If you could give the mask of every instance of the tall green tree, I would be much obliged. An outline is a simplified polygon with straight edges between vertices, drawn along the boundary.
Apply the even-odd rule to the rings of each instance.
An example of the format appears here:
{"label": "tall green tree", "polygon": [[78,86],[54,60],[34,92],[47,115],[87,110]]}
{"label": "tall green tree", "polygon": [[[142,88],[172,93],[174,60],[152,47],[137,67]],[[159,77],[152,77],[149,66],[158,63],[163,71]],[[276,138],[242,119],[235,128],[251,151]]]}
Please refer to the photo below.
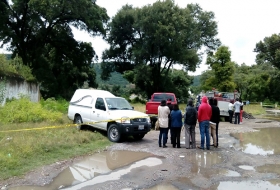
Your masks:
{"label": "tall green tree", "polygon": [[262,71],[265,72],[269,71],[270,80],[269,83],[269,91],[268,96],[270,100],[279,101],[280,101],[279,92],[280,94],[279,78],[280,80],[280,33],[278,34],[274,34],[269,37],[265,37],[262,41],[258,42],[254,50],[257,53],[256,58],[256,63],[259,65],[267,65],[262,67],[269,67]]}
{"label": "tall green tree", "polygon": [[[109,24],[110,33],[106,39],[110,46],[103,54],[103,62],[102,66],[104,79],[110,76],[111,71],[117,71],[123,73],[128,70],[127,77],[131,77],[133,73],[140,77],[135,77],[133,82],[141,91],[145,92],[148,98],[154,91],[166,91],[168,76],[173,65],[180,65],[186,71],[195,71],[196,67],[201,61],[199,50],[204,46],[209,51],[215,50],[220,45],[220,41],[216,38],[217,32],[217,24],[214,20],[214,12],[203,11],[199,5],[190,4],[185,8],[180,8],[171,0],[158,1],[151,5],[148,5],[141,8],[134,8],[129,5],[124,6],[116,15]],[[175,88],[174,84],[170,84]]]}
{"label": "tall green tree", "polygon": [[199,94],[201,91],[202,90],[206,91],[210,91],[214,88],[216,88],[215,83],[216,85],[216,78],[215,80],[214,70],[210,70],[212,69],[208,70],[207,70],[202,73],[200,77],[200,86],[199,90],[200,88]]}
{"label": "tall green tree", "polygon": [[86,31],[92,36],[99,35],[105,35],[104,25],[109,19],[105,9],[98,6],[91,0],[63,0],[59,1],[55,0],[0,0],[0,39],[3,45],[8,45],[8,50],[21,57],[24,65],[28,65],[32,70],[33,74],[41,85],[41,92],[44,97],[57,96],[59,95],[68,98],[76,88],[83,86],[84,82],[88,82],[91,87],[96,87],[95,78],[95,73],[92,67],[92,61],[95,55],[94,51],[91,44],[76,41],[72,32],[72,27]]}
{"label": "tall green tree", "polygon": [[249,85],[250,85],[249,81],[251,77],[251,67],[244,63],[239,66],[238,64],[235,64],[234,80],[235,86],[236,84],[236,89],[240,94],[240,96],[246,98],[244,99],[248,99],[249,95],[248,91],[249,89]]}
{"label": "tall green tree", "polygon": [[280,69],[280,34],[273,34],[273,35],[269,37],[265,37],[264,40],[257,43],[255,49],[253,50],[257,53],[256,60],[257,64],[271,63],[274,66],[279,69]]}
{"label": "tall green tree", "polygon": [[219,91],[228,92],[233,92],[235,88],[235,85],[233,80],[234,70],[234,64],[231,60],[231,52],[230,52],[228,47],[224,46],[220,46],[214,55],[209,54],[207,58],[207,62],[206,63],[211,67],[214,72],[214,74],[215,78],[211,81],[213,86],[213,87],[218,88]]}
{"label": "tall green tree", "polygon": [[249,75],[248,80],[247,95],[249,100],[252,101],[252,100],[257,101],[263,101],[269,97],[269,86],[271,78],[270,77],[269,70],[266,70],[270,67],[267,65],[253,65],[251,68],[251,72]]}

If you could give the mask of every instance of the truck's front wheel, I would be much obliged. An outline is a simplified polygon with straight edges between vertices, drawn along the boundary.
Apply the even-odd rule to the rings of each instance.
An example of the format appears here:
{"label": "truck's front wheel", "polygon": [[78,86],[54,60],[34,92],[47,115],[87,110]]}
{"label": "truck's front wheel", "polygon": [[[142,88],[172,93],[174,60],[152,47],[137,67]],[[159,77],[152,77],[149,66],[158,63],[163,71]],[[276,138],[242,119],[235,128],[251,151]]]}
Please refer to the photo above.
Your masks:
{"label": "truck's front wheel", "polygon": [[121,138],[121,135],[117,125],[115,124],[111,124],[109,127],[107,134],[108,137],[110,141],[115,142],[119,142]]}

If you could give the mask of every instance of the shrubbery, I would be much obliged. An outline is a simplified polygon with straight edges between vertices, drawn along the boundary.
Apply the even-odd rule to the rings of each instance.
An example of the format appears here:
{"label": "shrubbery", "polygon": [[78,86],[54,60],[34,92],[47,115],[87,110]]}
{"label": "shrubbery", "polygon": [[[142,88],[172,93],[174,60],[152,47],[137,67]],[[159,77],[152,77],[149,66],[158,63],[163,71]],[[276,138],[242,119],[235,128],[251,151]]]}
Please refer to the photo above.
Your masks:
{"label": "shrubbery", "polygon": [[22,97],[22,98],[9,101],[6,102],[5,106],[1,107],[0,108],[0,122],[4,124],[11,123],[35,122],[47,121],[56,122],[61,120],[62,116],[65,111],[65,104],[59,104],[61,103],[54,101],[56,100],[51,100],[41,101],[41,104],[32,102],[27,98],[26,97]]}
{"label": "shrubbery", "polygon": [[50,111],[57,111],[63,113],[67,113],[69,104],[69,102],[64,99],[61,98],[56,100],[55,98],[49,98],[45,100],[41,99],[40,103],[44,109],[46,109]]}

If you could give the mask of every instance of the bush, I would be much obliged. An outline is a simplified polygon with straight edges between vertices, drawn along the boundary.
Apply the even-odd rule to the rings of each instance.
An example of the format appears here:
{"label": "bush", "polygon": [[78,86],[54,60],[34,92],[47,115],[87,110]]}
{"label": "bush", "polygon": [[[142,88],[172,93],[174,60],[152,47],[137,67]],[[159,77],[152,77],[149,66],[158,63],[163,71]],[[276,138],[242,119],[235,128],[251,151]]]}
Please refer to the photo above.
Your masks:
{"label": "bush", "polygon": [[54,99],[56,98],[49,98],[45,100],[43,99],[40,100],[40,103],[44,109],[46,109],[50,111],[57,111],[63,113],[67,113],[69,104],[69,102],[68,102],[64,99],[60,98],[56,100]]}
{"label": "bush", "polygon": [[46,108],[39,103],[35,103],[30,101],[27,97],[23,97],[22,98],[9,101],[5,104],[5,106],[0,108],[0,121],[5,124],[6,123],[15,123],[32,122],[36,122],[47,121],[56,122],[61,120],[62,118],[62,113],[54,110],[50,110]]}

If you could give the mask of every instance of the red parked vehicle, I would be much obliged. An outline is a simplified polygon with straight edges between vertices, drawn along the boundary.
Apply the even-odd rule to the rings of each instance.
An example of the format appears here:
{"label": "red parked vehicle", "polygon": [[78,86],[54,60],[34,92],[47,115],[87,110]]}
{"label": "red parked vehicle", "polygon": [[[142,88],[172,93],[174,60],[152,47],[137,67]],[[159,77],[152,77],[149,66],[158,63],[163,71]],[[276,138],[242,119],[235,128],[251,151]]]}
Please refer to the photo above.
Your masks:
{"label": "red parked vehicle", "polygon": [[162,92],[157,92],[155,93],[154,93],[146,104],[146,114],[148,114],[150,115],[152,127],[156,126],[155,125],[156,120],[157,122],[158,107],[160,104],[162,100],[171,100],[171,104],[177,104],[177,100],[175,95],[174,93]]}

